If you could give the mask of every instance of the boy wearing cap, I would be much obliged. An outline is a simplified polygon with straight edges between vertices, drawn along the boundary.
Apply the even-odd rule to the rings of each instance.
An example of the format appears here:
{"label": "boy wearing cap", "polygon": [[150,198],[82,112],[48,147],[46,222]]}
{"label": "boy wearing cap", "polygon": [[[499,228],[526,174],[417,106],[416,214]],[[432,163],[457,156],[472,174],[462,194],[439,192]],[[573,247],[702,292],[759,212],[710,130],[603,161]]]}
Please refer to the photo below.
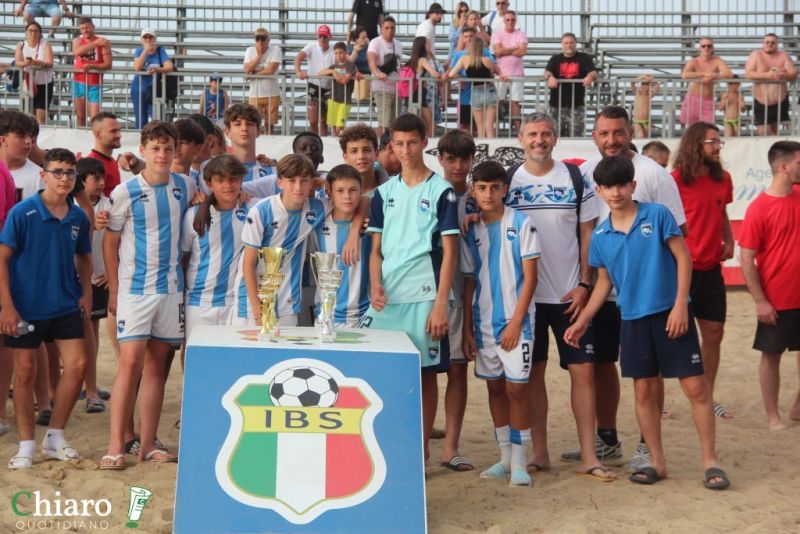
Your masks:
{"label": "boy wearing cap", "polygon": [[415,37],[424,36],[430,44],[432,50],[435,56],[435,51],[436,38],[435,40],[436,25],[440,24],[443,18],[444,10],[441,4],[437,2],[433,2],[430,6],[426,14],[426,19],[418,25],[415,35]]}
{"label": "boy wearing cap", "polygon": [[[277,74],[279,68],[282,61],[282,53],[278,46],[270,45],[270,32],[264,28],[257,28],[254,33],[255,45],[246,49],[243,67],[246,74],[262,76],[271,76]],[[280,100],[280,92],[277,79],[250,78],[249,104],[257,108],[264,121],[265,130],[268,135],[273,133],[274,126],[278,121],[278,108]],[[224,117],[224,112],[218,111],[219,118]]]}
{"label": "boy wearing cap", "polygon": [[[201,95],[200,100],[198,113],[206,117],[219,126],[224,126],[223,118],[225,110],[228,108],[230,102],[228,93],[221,88],[222,76],[218,73],[213,73],[209,79],[209,85]],[[262,117],[269,117],[262,114]]]}
{"label": "boy wearing cap", "polygon": [[[295,70],[300,79],[308,80],[308,114],[311,131],[321,136],[327,136],[327,101],[330,97],[331,85],[331,78],[319,78],[320,71],[329,67],[334,63],[334,57],[333,50],[330,46],[331,30],[329,26],[322,24],[317,30],[317,42],[307,44],[297,55],[294,62]],[[301,63],[308,58],[308,68],[306,72],[301,69]]]}
{"label": "boy wearing cap", "polygon": [[135,119],[135,128],[140,129],[148,122],[152,114],[153,100],[153,83],[162,84],[160,73],[172,72],[174,68],[170,58],[163,47],[156,45],[156,33],[152,29],[146,28],[141,31],[140,38],[142,46],[136,48],[133,55],[133,69],[137,71],[143,71],[144,74],[134,76],[131,86],[131,99],[133,103]]}

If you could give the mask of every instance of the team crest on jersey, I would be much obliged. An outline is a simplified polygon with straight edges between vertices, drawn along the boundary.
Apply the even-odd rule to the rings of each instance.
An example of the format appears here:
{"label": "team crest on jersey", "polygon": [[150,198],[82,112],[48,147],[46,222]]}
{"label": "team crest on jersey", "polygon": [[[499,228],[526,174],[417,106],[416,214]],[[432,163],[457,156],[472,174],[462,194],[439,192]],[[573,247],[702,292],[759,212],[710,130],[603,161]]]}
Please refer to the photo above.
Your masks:
{"label": "team crest on jersey", "polygon": [[650,223],[645,223],[641,225],[640,230],[641,234],[645,237],[648,238],[652,235],[653,231],[652,224]]}
{"label": "team crest on jersey", "polygon": [[327,511],[352,507],[369,500],[380,490],[386,478],[386,463],[373,429],[374,420],[383,408],[381,399],[367,382],[359,378],[347,377],[336,367],[316,359],[297,358],[283,361],[272,366],[262,375],[248,375],[240,377],[222,397],[222,405],[231,417],[231,427],[216,460],[215,471],[218,483],[231,498],[248,506],[272,510],[292,524],[306,525]]}
{"label": "team crest on jersey", "polygon": [[387,201],[387,208],[391,208],[394,207],[395,203],[394,199],[390,197]]}
{"label": "team crest on jersey", "polygon": [[238,220],[240,221],[244,221],[246,217],[246,211],[242,208],[237,208],[235,211],[235,215]]}
{"label": "team crest on jersey", "polygon": [[182,190],[178,187],[173,187],[172,191],[173,197],[177,200],[181,200],[183,196],[183,194]]}
{"label": "team crest on jersey", "polygon": [[447,193],[446,198],[449,202],[454,203],[458,200],[457,199],[455,192],[451,190]]}
{"label": "team crest on jersey", "polygon": [[277,221],[272,221],[270,224],[271,229],[275,230],[278,229],[279,225],[279,222]]}
{"label": "team crest on jersey", "polygon": [[326,236],[330,236],[331,234],[330,228],[327,224],[322,226],[321,231],[322,235]]}
{"label": "team crest on jersey", "polygon": [[555,201],[563,201],[566,197],[567,191],[566,187],[552,187],[551,195],[551,199]]}
{"label": "team crest on jersey", "polygon": [[117,329],[118,333],[123,333],[125,328],[125,322],[127,322],[123,319],[124,320],[119,320],[117,323]]}
{"label": "team crest on jersey", "polygon": [[305,217],[306,221],[310,224],[313,224],[317,219],[317,212],[314,210],[310,210],[305,213]]}
{"label": "team crest on jersey", "polygon": [[149,202],[149,198],[147,193],[142,192],[139,196],[139,201],[142,202]]}
{"label": "team crest on jersey", "polygon": [[71,236],[73,240],[73,241],[77,240],[79,233],[80,227],[78,226],[72,226],[71,229]]}
{"label": "team crest on jersey", "polygon": [[430,209],[430,201],[427,199],[421,199],[420,201],[419,208],[420,212],[424,214],[427,213]]}
{"label": "team crest on jersey", "polygon": [[507,227],[506,230],[506,236],[507,240],[512,241],[513,241],[517,238],[518,234],[517,229],[513,227]]}

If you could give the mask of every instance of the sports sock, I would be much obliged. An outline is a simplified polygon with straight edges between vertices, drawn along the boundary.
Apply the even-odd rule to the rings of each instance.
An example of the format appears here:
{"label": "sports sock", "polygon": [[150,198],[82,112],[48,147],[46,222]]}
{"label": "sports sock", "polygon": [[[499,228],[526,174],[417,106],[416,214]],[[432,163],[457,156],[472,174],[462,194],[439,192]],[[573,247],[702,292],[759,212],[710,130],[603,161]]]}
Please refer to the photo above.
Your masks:
{"label": "sports sock", "polygon": [[597,432],[598,435],[604,443],[608,446],[615,446],[618,442],[617,432],[616,429],[598,429]]}
{"label": "sports sock", "polygon": [[530,446],[531,438],[531,432],[529,428],[519,430],[512,428],[510,430],[511,454],[510,463],[512,472],[518,470],[526,471],[527,465],[527,452]]}
{"label": "sports sock", "polygon": [[44,439],[42,443],[42,447],[46,449],[59,450],[63,442],[65,442],[64,429],[52,429],[48,428]]}
{"label": "sports sock", "polygon": [[19,446],[18,455],[33,458],[36,452],[36,444],[35,440],[24,440],[19,442]]}
{"label": "sports sock", "polygon": [[511,455],[511,444],[510,440],[511,436],[511,430],[509,425],[501,427],[495,427],[495,435],[501,454],[501,459],[499,463],[502,464],[506,472],[510,471]]}

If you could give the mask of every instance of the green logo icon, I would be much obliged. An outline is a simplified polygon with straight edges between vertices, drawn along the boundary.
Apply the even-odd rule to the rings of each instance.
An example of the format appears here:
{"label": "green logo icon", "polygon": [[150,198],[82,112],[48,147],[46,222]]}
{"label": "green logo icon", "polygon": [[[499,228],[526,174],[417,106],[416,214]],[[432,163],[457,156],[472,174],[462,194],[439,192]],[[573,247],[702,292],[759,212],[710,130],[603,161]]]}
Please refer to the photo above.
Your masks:
{"label": "green logo icon", "polygon": [[130,500],[128,514],[128,521],[125,525],[129,528],[138,528],[138,522],[141,518],[145,506],[153,494],[150,490],[141,487],[131,486],[130,488]]}

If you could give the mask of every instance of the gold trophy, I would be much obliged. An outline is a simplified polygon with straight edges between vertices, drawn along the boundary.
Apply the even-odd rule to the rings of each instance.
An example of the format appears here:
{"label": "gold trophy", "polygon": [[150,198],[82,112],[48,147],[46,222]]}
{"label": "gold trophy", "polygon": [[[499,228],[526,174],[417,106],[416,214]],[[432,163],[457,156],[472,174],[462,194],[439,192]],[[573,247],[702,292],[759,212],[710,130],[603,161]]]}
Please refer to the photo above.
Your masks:
{"label": "gold trophy", "polygon": [[259,276],[259,281],[257,293],[261,303],[261,319],[262,327],[258,337],[259,340],[270,340],[279,334],[278,321],[276,310],[278,291],[283,279],[283,275],[281,271],[283,260],[285,256],[285,249],[278,247],[263,247],[258,251],[264,265],[264,270]]}
{"label": "gold trophy", "polygon": [[317,331],[322,343],[333,343],[336,337],[335,324],[335,313],[337,293],[342,281],[343,271],[339,270],[339,255],[335,253],[314,252],[311,257],[312,272],[315,278],[320,295],[320,311],[316,321]]}

